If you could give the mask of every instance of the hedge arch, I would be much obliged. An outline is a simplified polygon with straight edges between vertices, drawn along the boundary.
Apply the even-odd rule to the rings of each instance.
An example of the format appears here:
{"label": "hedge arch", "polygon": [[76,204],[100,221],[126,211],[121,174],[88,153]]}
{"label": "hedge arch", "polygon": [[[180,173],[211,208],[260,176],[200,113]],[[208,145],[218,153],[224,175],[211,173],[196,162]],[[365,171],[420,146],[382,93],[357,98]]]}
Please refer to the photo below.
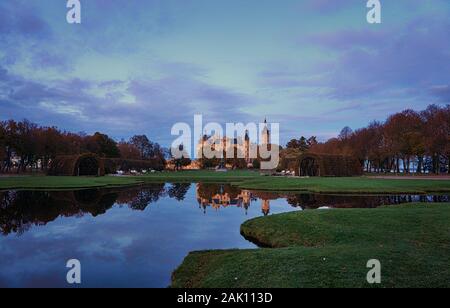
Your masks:
{"label": "hedge arch", "polygon": [[104,164],[103,160],[94,154],[86,154],[71,156],[59,156],[52,160],[48,174],[55,176],[105,176],[105,171]]}
{"label": "hedge arch", "polygon": [[293,157],[289,157],[282,163],[290,168],[287,168],[294,170],[296,176],[308,176],[312,177],[319,176],[334,176],[338,177],[351,176],[358,176],[363,174],[363,170],[359,161],[355,157],[341,155],[319,154],[306,153]]}

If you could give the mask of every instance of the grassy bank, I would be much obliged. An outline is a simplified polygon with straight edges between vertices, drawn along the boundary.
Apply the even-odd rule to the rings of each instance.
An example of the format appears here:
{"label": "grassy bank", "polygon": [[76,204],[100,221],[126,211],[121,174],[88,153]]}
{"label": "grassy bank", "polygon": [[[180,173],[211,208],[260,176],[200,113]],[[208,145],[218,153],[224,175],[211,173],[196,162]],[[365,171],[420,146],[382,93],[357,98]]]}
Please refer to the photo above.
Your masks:
{"label": "grassy bank", "polygon": [[297,212],[256,219],[243,223],[241,232],[247,237],[274,248],[261,249],[193,252],[187,256],[183,263],[173,274],[173,287],[222,287],[226,288],[251,287],[263,288],[274,287],[372,287],[366,282],[367,268],[367,261],[371,259],[379,259],[382,265],[382,284],[374,287],[450,287],[450,265],[448,257],[450,253],[450,204],[428,205],[414,204],[408,206],[373,209],[357,209]]}
{"label": "grassy bank", "polygon": [[240,170],[231,171],[225,172],[218,172],[210,170],[195,170],[191,171],[171,172],[154,173],[146,175],[140,176],[138,178],[146,182],[190,182],[188,183],[197,182],[227,183],[240,183],[251,180],[263,179],[259,172]]}
{"label": "grassy bank", "polygon": [[274,191],[305,191],[317,193],[333,193],[337,194],[346,193],[348,194],[353,193],[359,194],[370,193],[413,193],[419,194],[428,193],[441,193],[450,192],[450,180],[440,180],[432,181],[424,179],[415,180],[393,179],[381,179],[366,177],[336,178],[329,177],[315,178],[296,178],[280,177],[260,176],[258,172],[242,171],[233,171],[224,173],[211,171],[184,171],[186,172],[168,173],[158,173],[140,177],[140,179],[146,182],[164,181],[171,182],[183,181],[192,182],[230,182],[244,189]]}
{"label": "grassy bank", "polygon": [[260,177],[259,173],[247,171],[219,172],[207,171],[187,171],[183,172],[172,172],[156,173],[151,175],[137,176],[129,176],[81,177],[57,176],[46,176],[42,175],[30,176],[0,176],[0,190],[15,189],[47,189],[51,190],[68,189],[98,188],[109,187],[138,185],[148,183],[174,182],[181,183],[185,182],[189,183],[196,182],[226,183],[237,182]]}
{"label": "grassy bank", "polygon": [[381,179],[366,177],[340,178],[293,178],[262,176],[257,172],[245,171],[218,172],[212,171],[185,171],[183,172],[167,172],[131,177],[114,177],[110,176],[98,178],[94,177],[56,177],[34,176],[12,177],[0,177],[0,189],[59,189],[82,188],[128,185],[134,185],[142,183],[176,182],[231,183],[244,189],[274,191],[293,191],[298,192],[305,191],[317,193],[340,194],[365,194],[376,193],[381,194],[386,193],[408,193],[413,194],[436,193],[450,193],[450,180],[429,180],[423,179],[415,180],[393,179]]}
{"label": "grassy bank", "polygon": [[281,191],[305,191],[319,193],[331,193],[335,194],[348,193],[362,194],[377,193],[414,193],[418,194],[429,193],[437,193],[450,192],[450,181],[446,180],[440,181],[418,180],[386,179],[378,179],[367,177],[335,178],[288,178],[276,177],[272,178],[254,179],[241,182],[239,186],[246,189]]}
{"label": "grassy bank", "polygon": [[10,177],[0,177],[0,190],[13,189],[43,189],[54,190],[71,189],[94,188],[100,188],[135,185],[142,183],[139,179],[130,177],[115,177],[111,176],[101,177],[68,177],[64,176],[60,177],[40,176],[14,176]]}

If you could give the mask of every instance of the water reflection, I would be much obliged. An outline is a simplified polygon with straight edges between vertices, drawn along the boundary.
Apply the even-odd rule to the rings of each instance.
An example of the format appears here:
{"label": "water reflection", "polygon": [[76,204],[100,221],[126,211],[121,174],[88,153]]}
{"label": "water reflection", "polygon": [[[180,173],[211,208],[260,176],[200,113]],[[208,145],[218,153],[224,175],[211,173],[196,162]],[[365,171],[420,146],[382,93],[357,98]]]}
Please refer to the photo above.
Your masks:
{"label": "water reflection", "polygon": [[[89,214],[94,217],[104,214],[116,204],[120,206],[126,206],[133,210],[143,211],[149,206],[162,198],[170,198],[179,201],[184,201],[192,184],[153,184],[148,186],[122,189],[94,189],[88,190],[48,192],[38,191],[6,191],[0,192],[0,232],[5,235],[12,233],[23,234],[33,225],[43,226],[59,217],[80,217]],[[205,215],[209,209],[216,211],[230,207],[241,208],[246,216],[251,205],[260,207],[260,214],[270,215],[272,201],[281,199],[291,206],[302,210],[324,208],[373,208],[385,205],[391,205],[416,202],[450,202],[450,195],[428,195],[348,196],[344,195],[296,194],[285,194],[242,190],[234,186],[225,184],[195,184],[196,200]]]}
{"label": "water reflection", "polygon": [[380,205],[419,201],[427,202],[450,201],[449,196],[334,196],[307,194],[282,194],[241,190],[230,185],[198,184],[154,184],[146,186],[123,189],[101,189],[53,192],[37,191],[8,191],[0,192],[0,250],[0,287],[67,287],[65,265],[68,259],[76,258],[82,262],[83,274],[83,287],[168,287],[172,272],[190,251],[213,249],[242,249],[255,248],[254,244],[247,241],[239,234],[240,226],[245,220],[264,215],[324,207],[375,207]]}
{"label": "water reflection", "polygon": [[270,212],[271,201],[281,199],[285,200],[290,206],[304,210],[310,209],[329,208],[375,208],[381,206],[418,202],[428,203],[433,202],[450,202],[450,196],[446,195],[331,195],[304,193],[300,194],[268,192],[243,190],[231,185],[203,184],[196,184],[197,201],[206,215],[208,207],[217,210],[233,206],[244,209],[246,214],[251,203],[259,203],[262,212],[266,217]]}
{"label": "water reflection", "polygon": [[246,214],[247,213],[252,201],[256,201],[256,198],[252,197],[251,192],[246,190],[241,190],[236,187],[229,185],[200,184],[199,184],[196,184],[196,192],[197,200],[200,206],[206,215],[207,209],[209,207],[215,210],[228,207],[233,206],[244,209]]}
{"label": "water reflection", "polygon": [[151,203],[155,203],[162,197],[169,196],[178,200],[183,200],[191,184],[180,184],[169,186],[167,189],[165,184],[153,184],[153,185],[128,189],[96,189],[69,191],[54,191],[50,192],[38,191],[0,191],[0,232],[5,235],[12,233],[22,234],[33,226],[43,226],[59,217],[81,217],[88,214],[94,217],[104,214],[116,204],[123,206],[128,206],[130,209],[144,211]]}
{"label": "water reflection", "polygon": [[289,204],[294,207],[299,207],[304,210],[309,209],[317,209],[322,207],[337,208],[373,208],[390,205],[397,205],[406,203],[421,202],[427,203],[438,202],[449,202],[450,196],[446,195],[376,195],[367,196],[343,195],[331,195],[309,194],[297,194],[295,195],[289,195],[285,196],[288,203]]}

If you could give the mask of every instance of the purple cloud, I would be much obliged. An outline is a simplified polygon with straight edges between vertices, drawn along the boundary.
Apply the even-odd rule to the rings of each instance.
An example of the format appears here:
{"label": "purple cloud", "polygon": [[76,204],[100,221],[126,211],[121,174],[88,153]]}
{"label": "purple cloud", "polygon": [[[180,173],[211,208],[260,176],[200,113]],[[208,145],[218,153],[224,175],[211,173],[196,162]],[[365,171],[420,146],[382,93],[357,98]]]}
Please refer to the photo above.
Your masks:
{"label": "purple cloud", "polygon": [[47,69],[51,68],[60,70],[62,72],[66,73],[73,68],[69,65],[70,61],[67,60],[65,56],[57,53],[51,53],[47,51],[42,50],[37,52],[32,55],[31,59],[32,65],[35,69]]}
{"label": "purple cloud", "polygon": [[439,98],[442,102],[446,103],[450,103],[450,85],[444,85],[440,86],[435,86],[431,87],[430,91],[432,95]]}
{"label": "purple cloud", "polygon": [[[97,82],[75,79],[65,79],[44,83],[27,79],[10,73],[0,66],[0,105],[2,109],[2,117],[21,118],[26,118],[44,125],[57,125],[65,129],[71,129],[82,126],[90,132],[96,131],[100,127],[108,126],[108,131],[116,136],[128,136],[133,133],[151,132],[158,136],[159,140],[169,141],[173,139],[170,135],[170,129],[173,124],[179,121],[191,122],[193,113],[202,113],[207,121],[244,121],[247,117],[246,113],[240,111],[241,106],[245,106],[252,102],[251,98],[227,89],[209,84],[192,78],[170,77],[159,79],[120,81],[116,80]],[[99,88],[101,93],[96,93]]]}
{"label": "purple cloud", "polygon": [[450,47],[450,24],[446,21],[438,20],[432,21],[428,18],[415,21],[401,28],[385,30],[379,32],[343,31],[318,35],[310,40],[311,44],[328,50],[334,45],[338,56],[333,68],[329,71],[318,81],[317,86],[330,87],[329,97],[339,99],[352,99],[390,93],[395,89],[400,93],[407,91],[417,90],[424,95],[429,93],[428,88],[436,84],[450,84],[450,55],[448,51]]}
{"label": "purple cloud", "polygon": [[0,34],[6,35],[9,34],[20,35],[26,37],[32,37],[41,39],[50,38],[52,34],[51,28],[49,26],[43,19],[36,15],[34,9],[30,7],[30,3],[25,3],[18,1],[13,3],[3,2],[0,6]]}

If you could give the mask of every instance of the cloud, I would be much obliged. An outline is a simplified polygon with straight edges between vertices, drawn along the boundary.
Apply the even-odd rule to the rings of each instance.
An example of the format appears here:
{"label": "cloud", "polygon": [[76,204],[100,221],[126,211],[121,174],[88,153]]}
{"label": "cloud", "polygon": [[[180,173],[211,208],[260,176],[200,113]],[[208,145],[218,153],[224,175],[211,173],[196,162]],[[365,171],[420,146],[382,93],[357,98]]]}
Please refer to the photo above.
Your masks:
{"label": "cloud", "polygon": [[0,33],[3,35],[19,35],[25,37],[42,39],[51,37],[52,31],[47,22],[37,15],[34,8],[27,2],[26,4],[20,1],[8,2],[4,1],[0,6]]}
{"label": "cloud", "polygon": [[372,98],[377,95],[392,93],[395,88],[398,93],[405,94],[405,91],[397,91],[403,89],[423,95],[428,94],[428,88],[432,85],[442,83],[450,83],[450,55],[448,51],[450,47],[450,25],[447,21],[422,18],[398,28],[393,28],[377,32],[369,31],[350,30],[331,32],[318,35],[310,39],[311,44],[322,49],[329,50],[334,47],[337,57],[334,61],[334,68],[328,72],[318,81],[317,85],[330,87],[329,97],[339,99]]}
{"label": "cloud", "polygon": [[52,69],[50,68],[56,69],[62,72],[66,73],[72,70],[72,65],[71,67],[70,62],[65,56],[58,53],[49,52],[44,50],[40,50],[42,51],[38,51],[31,56],[32,60],[31,61],[34,69]]}
{"label": "cloud", "polygon": [[[284,130],[290,132],[315,129],[329,133],[336,127],[364,125],[374,118],[384,118],[388,112],[411,108],[423,109],[428,103],[448,103],[448,86],[450,82],[450,30],[447,1],[436,1],[432,8],[417,0],[392,2],[383,7],[384,17],[382,25],[370,26],[365,23],[365,0],[307,0],[280,4],[251,1],[238,12],[234,9],[239,1],[230,1],[220,6],[193,1],[159,0],[139,1],[103,0],[83,2],[83,21],[81,25],[68,25],[65,21],[66,8],[55,1],[0,1],[0,117],[20,119],[25,117],[44,125],[57,125],[64,129],[92,131],[101,130],[111,135],[126,138],[135,133],[148,133],[152,139],[171,140],[170,128],[176,121],[190,122],[194,113],[202,113],[207,121],[223,122],[260,120],[262,114],[281,119]],[[246,13],[256,9],[258,14]],[[246,31],[236,32],[244,26]]]}
{"label": "cloud", "polygon": [[196,113],[200,113],[213,120],[229,121],[242,119],[244,115],[239,108],[251,102],[251,98],[222,87],[212,85],[196,79],[184,78],[174,76],[160,79],[134,80],[130,82],[129,91],[136,99],[138,104],[147,105],[155,112],[163,116],[174,119],[187,115],[191,116]]}
{"label": "cloud", "polygon": [[430,90],[430,93],[434,96],[438,98],[443,102],[446,103],[450,103],[450,85],[442,85],[438,86],[432,86]]}
{"label": "cloud", "polygon": [[110,132],[122,135],[129,135],[130,131],[141,132],[151,132],[157,134],[159,139],[171,140],[170,131],[171,126],[177,122],[182,121],[191,122],[194,114],[203,114],[206,121],[217,121],[222,123],[228,121],[242,121],[248,116],[239,109],[252,102],[252,98],[225,88],[213,85],[191,78],[183,78],[176,76],[157,79],[136,79],[128,81],[113,80],[97,82],[78,79],[65,79],[42,83],[11,74],[5,69],[0,66],[0,103],[3,117],[22,118],[27,118],[45,125],[57,125],[63,128],[81,127],[94,131],[106,126]]}
{"label": "cloud", "polygon": [[380,43],[388,41],[389,35],[392,40],[392,33],[382,29],[372,30],[363,29],[359,30],[345,29],[334,32],[328,32],[312,34],[300,39],[298,43],[307,43],[316,45],[322,48],[334,50],[346,50],[353,49],[358,47],[374,49],[380,48]]}
{"label": "cloud", "polygon": [[189,63],[179,62],[160,62],[155,65],[155,68],[163,74],[171,76],[190,77],[205,77],[209,71],[203,67]]}

